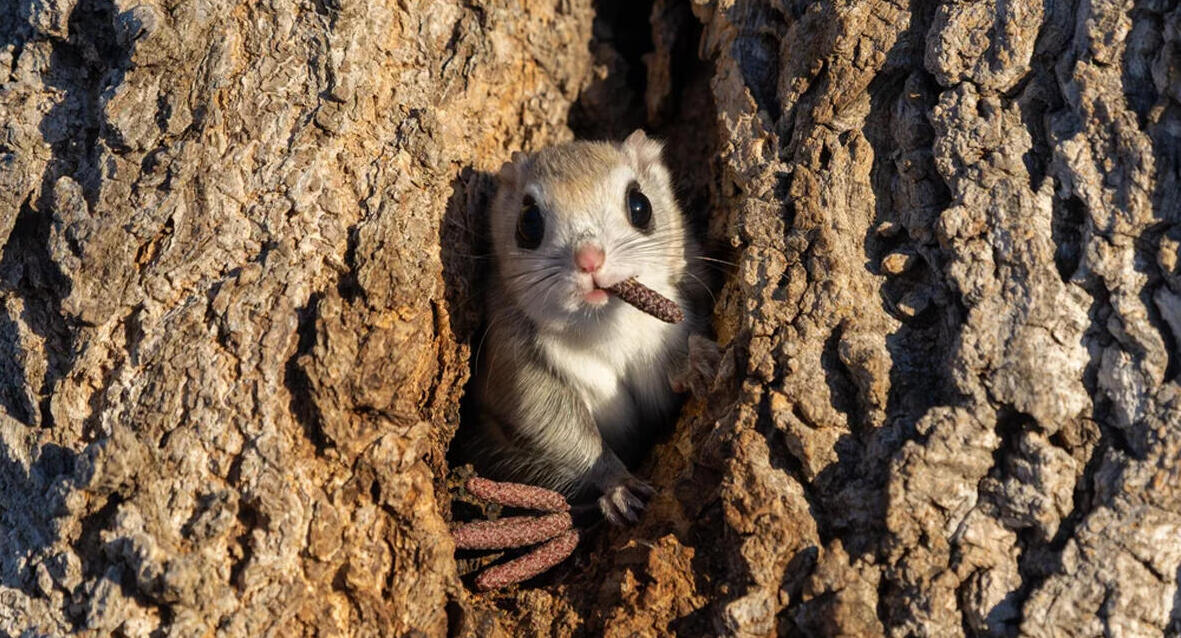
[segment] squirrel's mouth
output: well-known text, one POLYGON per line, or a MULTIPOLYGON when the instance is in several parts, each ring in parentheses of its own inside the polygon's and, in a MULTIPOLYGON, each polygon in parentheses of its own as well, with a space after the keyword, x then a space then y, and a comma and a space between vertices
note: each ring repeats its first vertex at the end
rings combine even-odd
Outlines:
POLYGON ((602 288, 596 286, 589 291, 583 294, 583 299, 588 303, 595 306, 600 306, 608 302, 609 294, 606 289, 602 288))
POLYGON ((578 293, 583 302, 594 307, 600 307, 607 304, 611 295, 610 287, 616 283, 616 277, 606 276, 601 272, 594 273, 579 273, 578 293))

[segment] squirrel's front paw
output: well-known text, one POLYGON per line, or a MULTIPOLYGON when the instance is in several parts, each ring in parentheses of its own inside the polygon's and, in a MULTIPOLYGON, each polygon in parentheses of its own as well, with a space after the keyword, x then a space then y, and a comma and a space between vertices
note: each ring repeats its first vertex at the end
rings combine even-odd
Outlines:
POLYGON ((690 335, 688 343, 688 356, 670 378, 670 385, 676 393, 691 391, 695 397, 704 398, 713 384, 719 368, 722 356, 721 350, 717 343, 705 337, 698 335, 690 335))
POLYGON ((627 523, 636 523, 645 506, 645 500, 654 494, 655 490, 646 483, 631 476, 629 476, 606 489, 598 501, 599 506, 604 516, 610 523, 621 526, 627 523))

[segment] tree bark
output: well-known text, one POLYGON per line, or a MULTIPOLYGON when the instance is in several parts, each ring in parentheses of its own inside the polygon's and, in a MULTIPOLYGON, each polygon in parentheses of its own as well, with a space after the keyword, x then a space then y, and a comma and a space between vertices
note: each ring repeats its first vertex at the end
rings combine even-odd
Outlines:
POLYGON ((1181 635, 1181 6, 1156 0, 787 3, 756 0, 633 3, 469 1, 177 3, 112 0, 23 0, 0 7, 0 632, 15 634, 236 635, 1068 635, 1181 635), (725 356, 707 396, 695 398, 638 472, 659 489, 638 527, 593 530, 572 559, 522 587, 476 595, 453 555, 447 449, 457 430, 470 355, 479 344, 488 248, 481 229, 493 171, 511 154, 578 136, 619 138, 639 126, 663 138, 689 213, 713 246, 720 278, 712 325, 725 356))

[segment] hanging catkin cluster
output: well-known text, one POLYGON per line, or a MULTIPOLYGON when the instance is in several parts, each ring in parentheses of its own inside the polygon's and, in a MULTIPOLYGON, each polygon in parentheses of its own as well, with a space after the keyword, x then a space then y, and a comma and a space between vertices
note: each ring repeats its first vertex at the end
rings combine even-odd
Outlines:
POLYGON ((480 499, 505 506, 551 512, 543 515, 507 517, 492 521, 476 521, 460 525, 451 530, 457 549, 509 549, 544 543, 525 555, 487 569, 478 576, 475 582, 478 589, 485 591, 521 582, 542 573, 558 564, 572 553, 579 540, 578 530, 574 529, 568 503, 561 494, 539 487, 515 483, 493 481, 473 476, 465 485, 469 492, 480 499))

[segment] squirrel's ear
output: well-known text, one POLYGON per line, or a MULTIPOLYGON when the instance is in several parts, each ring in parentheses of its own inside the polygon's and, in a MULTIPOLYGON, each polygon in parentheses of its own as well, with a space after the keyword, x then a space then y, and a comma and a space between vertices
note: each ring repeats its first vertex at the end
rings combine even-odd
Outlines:
POLYGON ((498 173, 498 179, 502 184, 509 185, 516 185, 520 176, 521 168, 526 160, 528 155, 519 151, 514 151, 510 160, 503 164, 498 173))
POLYGON ((639 168, 644 168, 649 165, 660 161, 663 146, 661 142, 649 138, 642 129, 637 129, 624 140, 621 146, 624 153, 631 157, 639 168))

